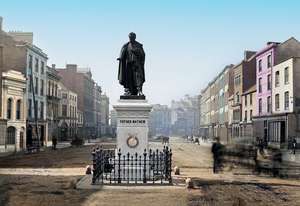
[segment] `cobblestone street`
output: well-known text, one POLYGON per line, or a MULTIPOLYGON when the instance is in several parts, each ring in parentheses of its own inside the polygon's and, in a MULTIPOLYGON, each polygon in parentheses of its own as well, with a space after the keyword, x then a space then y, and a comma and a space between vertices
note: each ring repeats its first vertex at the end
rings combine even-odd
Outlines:
MULTIPOLYGON (((173 151, 173 165, 180 167, 182 173, 178 176, 173 175, 175 186, 171 187, 157 186, 138 187, 140 186, 118 187, 109 186, 101 190, 79 190, 74 188, 77 182, 84 173, 86 164, 90 163, 90 153, 93 146, 63 148, 56 151, 47 150, 38 154, 22 156, 13 156, 9 157, 9 161, 2 161, 5 159, 0 158, 0 205, 18 206, 19 205, 27 206, 60 205, 107 205, 111 206, 118 205, 192 205, 300 205, 300 182, 295 180, 290 180, 278 179, 265 176, 253 176, 249 170, 238 168, 219 174, 212 174, 212 159, 210 149, 210 143, 206 143, 200 142, 200 145, 193 144, 179 138, 172 138, 170 144, 173 151), (184 183, 186 177, 191 177, 195 184, 195 188, 189 190, 185 188, 184 183), (56 161, 46 161, 37 165, 36 160, 51 158, 56 161)), ((161 142, 151 142, 151 148, 157 148, 162 147, 161 142)), ((115 146, 111 144, 104 144, 110 148, 115 146)))

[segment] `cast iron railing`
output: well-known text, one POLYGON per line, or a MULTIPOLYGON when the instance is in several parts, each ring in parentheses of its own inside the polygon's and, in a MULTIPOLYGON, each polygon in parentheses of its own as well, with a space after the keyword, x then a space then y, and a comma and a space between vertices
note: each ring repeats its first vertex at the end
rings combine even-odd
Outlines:
POLYGON ((172 184, 172 178, 171 173, 172 169, 172 152, 170 148, 164 147, 162 151, 149 149, 148 153, 145 149, 142 155, 137 154, 139 153, 131 154, 122 154, 120 148, 118 151, 114 150, 106 150, 98 147, 92 151, 93 165, 93 171, 92 184, 98 184, 96 183, 107 184, 144 184, 148 183, 157 184, 172 184))

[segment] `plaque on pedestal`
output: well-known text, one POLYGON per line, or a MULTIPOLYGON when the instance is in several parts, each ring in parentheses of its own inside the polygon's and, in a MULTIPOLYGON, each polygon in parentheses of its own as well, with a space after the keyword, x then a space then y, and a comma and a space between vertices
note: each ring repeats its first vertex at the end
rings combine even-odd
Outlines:
POLYGON ((149 116, 152 107, 146 100, 140 99, 120 99, 117 104, 113 106, 116 111, 117 117, 117 148, 122 150, 121 151, 123 155, 129 153, 133 156, 136 152, 140 155, 144 154, 144 149, 148 150, 148 134, 149 130, 148 126, 149 116))

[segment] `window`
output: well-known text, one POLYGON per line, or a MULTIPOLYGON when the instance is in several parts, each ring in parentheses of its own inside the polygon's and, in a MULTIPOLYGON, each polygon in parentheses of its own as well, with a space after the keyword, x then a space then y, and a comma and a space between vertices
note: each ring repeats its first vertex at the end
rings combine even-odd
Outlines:
POLYGON ((29 99, 28 104, 28 116, 31 117, 32 117, 32 101, 33 100, 29 99))
POLYGON ((284 80, 285 84, 288 84, 289 82, 289 69, 287 66, 284 70, 284 80))
POLYGON ((270 113, 271 111, 271 105, 272 107, 271 102, 271 96, 268 96, 267 99, 267 112, 270 113))
POLYGON ((245 100, 245 106, 247 106, 247 95, 244 96, 245 100))
POLYGON ((21 119, 21 100, 18 100, 16 106, 16 119, 19 120, 21 119))
POLYGON ((44 94, 44 81, 45 80, 41 79, 40 91, 40 95, 43 96, 44 94))
POLYGON ((259 78, 259 82, 257 83, 259 83, 258 88, 260 94, 262 91, 262 78, 259 78))
POLYGON ((50 90, 51 84, 49 80, 48 83, 48 94, 46 94, 50 96, 50 90))
POLYGON ((57 97, 58 96, 58 92, 56 91, 58 91, 58 87, 56 83, 55 85, 55 91, 54 96, 57 97))
POLYGON ((285 104, 284 102, 285 107, 284 105, 286 111, 287 110, 289 109, 289 92, 288 91, 284 93, 284 100, 285 104))
POLYGON ((32 92, 32 75, 28 75, 29 81, 29 87, 28 85, 29 89, 29 92, 32 92))
POLYGON ((12 111, 12 100, 10 97, 7 101, 7 119, 10 120, 11 119, 12 111))
POLYGON ((51 88, 51 93, 52 91, 51 96, 54 96, 54 83, 52 81, 51 88))
POLYGON ((267 86, 268 90, 271 90, 271 75, 268 75, 267 78, 267 86))
POLYGON ((262 70, 262 60, 260 59, 258 63, 259 72, 263 71, 262 70))
POLYGON ((252 110, 250 110, 250 120, 252 120, 252 110))
POLYGON ((63 93, 62 96, 63 99, 67 99, 67 94, 65 93, 63 93))
POLYGON ((252 105, 252 93, 250 93, 250 105, 252 105))
POLYGON ((44 117, 44 102, 41 101, 40 104, 40 119, 43 119, 44 117))
POLYGON ((240 75, 239 75, 234 78, 234 82, 235 86, 241 85, 240 84, 240 75))
POLYGON ((279 71, 276 71, 275 76, 275 87, 278 87, 279 85, 279 75, 280 75, 279 71))
POLYGON ((44 63, 45 62, 41 61, 41 74, 44 74, 44 63))
POLYGON ((247 121, 247 111, 245 111, 244 121, 247 121))
POLYGON ((29 68, 32 72, 33 63, 33 59, 32 55, 29 55, 29 68))
POLYGON ((238 93, 237 91, 236 96, 236 103, 239 103, 240 101, 239 91, 238 93))
POLYGON ((276 94, 275 97, 275 109, 276 111, 279 110, 280 105, 279 102, 279 94, 276 94))
POLYGON ((36 83, 35 88, 35 93, 37 96, 38 92, 38 86, 39 82, 38 81, 38 77, 35 77, 35 85, 36 83))
POLYGON ((272 55, 268 55, 267 60, 267 64, 268 68, 270 68, 272 63, 271 56, 272 55))
POLYGON ((259 99, 259 114, 263 113, 262 112, 262 99, 259 99))
POLYGON ((62 105, 62 116, 66 117, 67 115, 67 105, 62 105))
POLYGON ((39 70, 39 62, 38 58, 35 58, 35 72, 38 72, 39 70))
POLYGON ((7 142, 5 143, 10 144, 15 144, 15 141, 16 131, 15 127, 10 126, 10 127, 7 128, 7 142))

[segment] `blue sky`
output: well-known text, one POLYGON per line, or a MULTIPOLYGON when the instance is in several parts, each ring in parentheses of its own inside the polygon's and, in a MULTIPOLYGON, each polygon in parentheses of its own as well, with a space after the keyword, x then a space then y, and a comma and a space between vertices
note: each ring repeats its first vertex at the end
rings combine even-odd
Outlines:
POLYGON ((292 36, 300 40, 300 1, 294 0, 253 0, 249 1, 227 0, 168 0, 162 1, 153 0, 149 1, 133 0, 122 1, 112 0, 51 0, 46 1, 34 0, 0 0, 0 14, 4 19, 4 30, 18 30, 34 32, 34 43, 45 51, 49 57, 48 65, 55 63, 59 68, 67 63, 75 63, 83 67, 91 67, 94 78, 111 98, 111 102, 115 103, 123 90, 117 80, 117 59, 121 46, 128 40, 127 36, 129 32, 134 31, 137 35, 137 40, 143 44, 146 54, 146 82, 144 86, 144 92, 151 103, 169 104, 172 99, 179 99, 185 94, 198 95, 201 89, 220 71, 228 64, 237 63, 242 59, 244 50, 260 50, 267 41, 283 41, 292 36))

